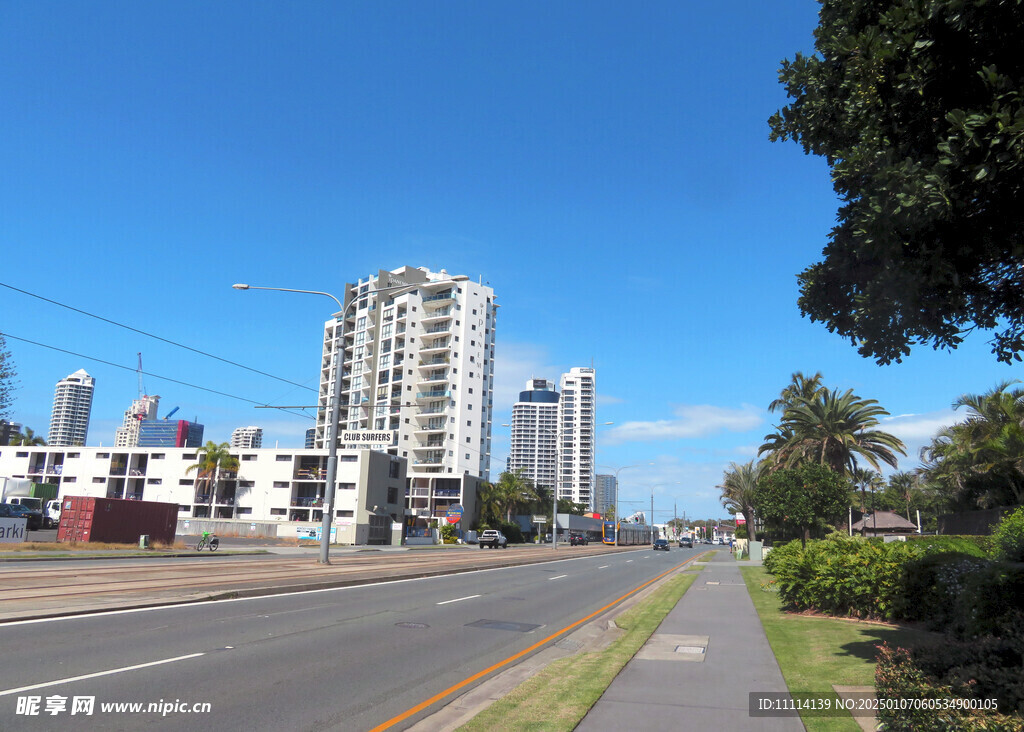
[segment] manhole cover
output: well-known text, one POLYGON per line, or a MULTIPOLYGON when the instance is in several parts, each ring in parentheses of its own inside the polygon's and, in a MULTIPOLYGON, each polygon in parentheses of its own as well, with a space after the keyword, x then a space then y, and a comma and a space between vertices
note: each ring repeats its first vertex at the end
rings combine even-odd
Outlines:
POLYGON ((395 624, 397 627, 409 629, 425 629, 430 627, 429 625, 424 623, 410 622, 400 622, 395 624))
POLYGON ((526 633, 542 626, 535 624, 531 624, 502 621, 488 620, 484 619, 470 623, 465 627, 475 627, 489 629, 503 630, 526 633))
POLYGON ((705 647, 699 646, 676 646, 675 651, 677 653, 700 654, 704 654, 706 650, 705 647))

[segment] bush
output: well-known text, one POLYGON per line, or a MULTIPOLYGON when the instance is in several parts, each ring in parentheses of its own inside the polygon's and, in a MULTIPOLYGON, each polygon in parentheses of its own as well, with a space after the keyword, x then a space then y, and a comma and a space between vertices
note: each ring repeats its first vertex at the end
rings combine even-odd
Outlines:
POLYGON ((439 529, 443 544, 457 544, 457 534, 454 525, 444 522, 439 529))
POLYGON ((954 552, 979 557, 993 557, 993 539, 987 536, 957 535, 923 536, 910 535, 907 540, 917 546, 924 547, 928 553, 954 552))
POLYGON ((999 635, 1011 624, 1010 619, 1018 613, 1024 593, 1024 569, 1021 565, 1002 562, 990 562, 977 571, 972 572, 964 578, 964 586, 956 606, 956 623, 953 630, 962 636, 971 637, 989 634, 999 635))
POLYGON ((922 551, 904 542, 876 543, 841 537, 809 542, 805 548, 794 542, 771 552, 765 562, 766 570, 774 575, 773 583, 778 587, 781 598, 786 605, 797 610, 815 610, 836 615, 893 619, 903 602, 906 563, 922 555, 922 551))
MULTIPOLYGON (((990 563, 986 560, 971 554, 954 551, 948 551, 927 555, 908 561, 903 569, 903 589, 896 605, 895 616, 911 620, 924 620, 938 630, 956 625, 961 596, 965 590, 965 580, 971 573, 980 571, 990 563)), ((930 545, 922 547, 927 550, 938 547, 930 545)))
POLYGON ((992 536, 999 558, 1014 562, 1024 562, 1024 507, 1020 507, 1013 512, 1003 517, 992 536))
MULTIPOLYGON (((919 660, 906 649, 890 647, 884 643, 880 648, 875 675, 876 694, 880 702, 878 719, 884 729, 923 732, 986 730, 1004 732, 1024 732, 1024 723, 1019 714, 1004 714, 992 711, 968 711, 954 707, 946 709, 915 708, 911 701, 918 699, 943 699, 963 698, 984 701, 998 699, 1001 710, 1011 709, 999 694, 1007 691, 1003 686, 984 687, 972 679, 965 683, 955 674, 947 681, 948 672, 952 667, 946 664, 946 670, 935 677, 928 673, 937 669, 936 659, 942 651, 940 646, 928 651, 933 657, 919 660)), ((946 652, 947 659, 963 652, 964 648, 960 647, 946 652)), ((1007 677, 1008 683, 1013 683, 1013 677, 1007 677)))

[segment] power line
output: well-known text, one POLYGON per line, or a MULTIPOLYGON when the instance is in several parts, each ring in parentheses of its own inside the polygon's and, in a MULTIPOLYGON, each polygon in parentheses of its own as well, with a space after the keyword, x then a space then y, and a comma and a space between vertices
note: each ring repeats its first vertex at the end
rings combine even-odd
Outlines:
MULTIPOLYGON (((23 338, 4 332, 4 337, 34 345, 117 368, 138 373, 137 369, 57 347, 23 338)), ((216 390, 149 372, 141 371, 144 375, 222 396, 257 405, 261 407, 270 406, 258 401, 216 390)), ((289 412, 283 408, 287 413, 309 419, 316 419, 311 415, 295 412, 289 412)))
POLYGON ((285 383, 315 392, 318 390, 303 384, 286 379, 206 352, 106 318, 88 312, 18 288, 0 281, 0 285, 9 289, 98 320, 193 352, 285 383))

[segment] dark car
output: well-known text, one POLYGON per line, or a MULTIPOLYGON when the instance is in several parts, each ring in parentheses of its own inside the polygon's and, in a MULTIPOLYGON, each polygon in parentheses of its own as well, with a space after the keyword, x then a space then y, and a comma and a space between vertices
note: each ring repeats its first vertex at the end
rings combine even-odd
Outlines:
POLYGON ((654 541, 653 548, 655 550, 662 550, 669 551, 670 548, 668 540, 663 538, 661 539, 657 539, 654 541))
POLYGON ((589 539, 585 535, 579 534, 570 534, 569 540, 570 546, 584 545, 584 546, 589 544, 589 539))
POLYGON ((32 510, 20 504, 4 504, 4 511, 1 515, 5 517, 16 518, 23 518, 27 519, 26 530, 38 530, 42 528, 43 520, 41 512, 32 510))
POLYGON ((678 540, 678 544, 679 548, 693 548, 693 540, 688 537, 683 537, 678 540))

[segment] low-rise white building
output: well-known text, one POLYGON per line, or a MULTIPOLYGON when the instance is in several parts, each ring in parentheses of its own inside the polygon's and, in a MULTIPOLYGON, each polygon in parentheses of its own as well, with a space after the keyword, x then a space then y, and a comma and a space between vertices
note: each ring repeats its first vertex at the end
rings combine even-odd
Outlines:
MULTIPOLYGON (((207 519, 248 525, 252 522, 279 522, 290 525, 278 535, 295 534, 295 526, 319 525, 323 517, 327 449, 243 449, 230 452, 238 461, 238 471, 220 473, 215 481, 206 481, 198 469, 188 470, 199 462, 195 448, 28 447, 6 446, 0 448, 0 476, 59 485, 59 497, 76 495, 169 502, 178 503, 180 519, 207 519)), ((339 450, 335 516, 339 544, 391 544, 395 525, 401 525, 406 511, 406 458, 368 450, 339 450)))

